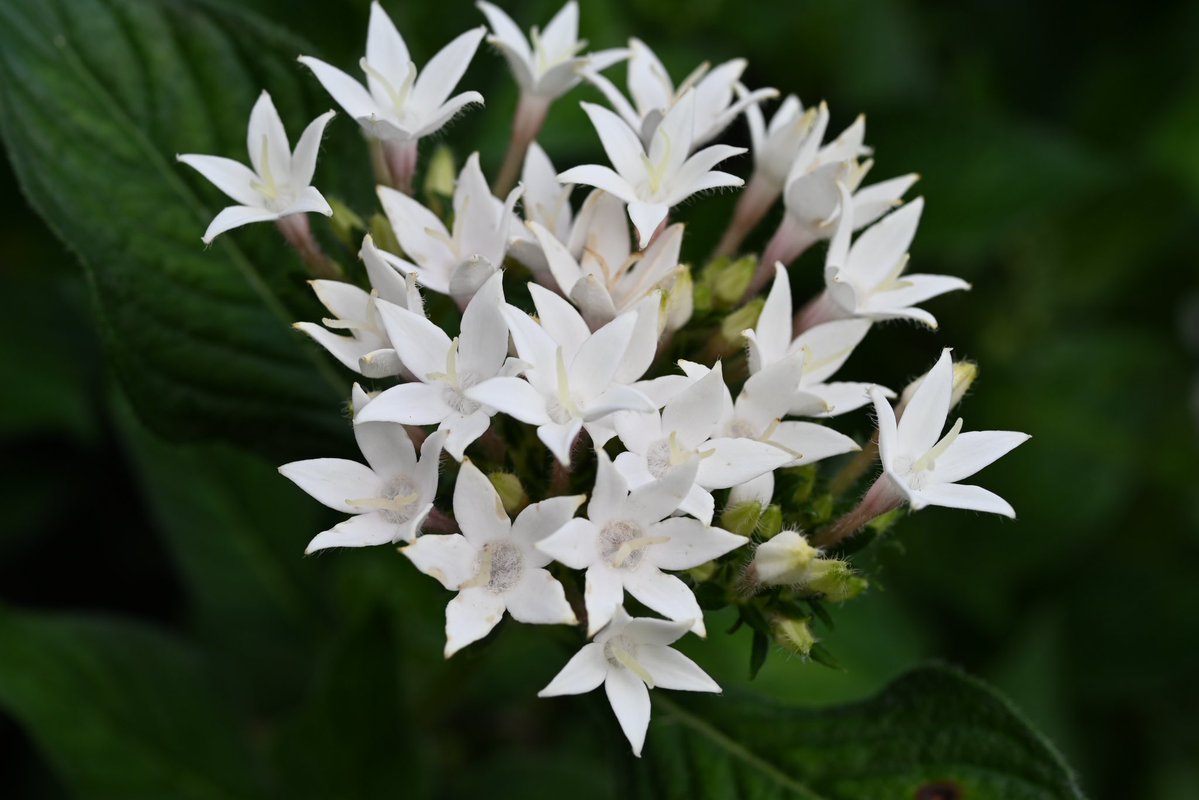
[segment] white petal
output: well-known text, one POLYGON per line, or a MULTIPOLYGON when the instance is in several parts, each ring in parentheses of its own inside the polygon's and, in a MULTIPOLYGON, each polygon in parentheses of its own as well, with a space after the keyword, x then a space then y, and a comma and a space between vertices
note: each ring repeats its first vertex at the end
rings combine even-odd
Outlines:
POLYGON ((887 311, 906 308, 951 291, 968 290, 972 287, 968 282, 953 276, 913 274, 901 276, 894 288, 874 292, 861 310, 866 312, 887 311))
POLYGON ((1029 439, 1029 434, 1007 431, 962 432, 936 460, 933 469, 935 480, 951 483, 967 478, 995 461, 1029 439))
MULTIPOLYGON (((591 335, 590 330, 576 309, 560 296, 540 286, 531 283, 528 287, 536 309, 541 327, 557 345, 562 347, 566 358, 569 362, 591 335)), ((538 356, 527 360, 537 361, 539 367, 543 366, 538 360, 538 356)), ((525 356, 517 341, 518 352, 525 356)), ((549 362, 556 362, 556 352, 549 362)))
MULTIPOLYGON (((600 137, 601 143, 612 165, 623 180, 633 185, 637 185, 648 178, 644 162, 644 151, 637 133, 615 113, 601 106, 585 102, 580 104, 587 114, 600 137)), ((587 181, 569 180, 573 183, 587 183, 587 181)), ((561 175, 560 180, 567 181, 561 175)))
POLYGON ((473 374, 476 380, 496 375, 506 359, 508 351, 508 327, 501 310, 504 300, 502 288, 502 273, 497 272, 485 282, 469 303, 462 316, 459 357, 459 370, 473 374))
POLYGON ((371 235, 367 234, 363 240, 359 255, 365 266, 371 287, 378 292, 379 298, 419 314, 422 309, 411 307, 408 302, 410 293, 405 273, 397 265, 407 263, 379 249, 375 244, 371 235))
POLYGON ((570 519, 557 530, 536 543, 536 549, 565 565, 573 569, 586 569, 597 557, 597 543, 598 529, 595 523, 585 518, 578 517, 570 519))
POLYGON ((288 463, 279 467, 279 472, 321 503, 333 509, 347 513, 359 514, 364 510, 361 506, 352 505, 347 501, 379 497, 383 490, 383 482, 370 468, 357 462, 334 458, 321 458, 288 463))
POLYGON ((537 425, 548 424, 550 420, 546 414, 544 397, 524 379, 513 377, 496 377, 483 382, 467 390, 467 397, 504 413, 528 424, 537 425))
POLYGON ((464 536, 474 545, 480 547, 495 538, 507 536, 510 529, 510 521, 497 492, 487 476, 468 460, 464 462, 457 478, 453 499, 453 505, 455 518, 464 536))
POLYGON ((356 423, 354 429, 356 440, 363 455, 374 472, 383 479, 388 480, 411 473, 415 467, 417 462, 414 448, 410 438, 403 425, 385 422, 371 423, 356 423))
POLYGON ((455 411, 442 399, 446 388, 439 384, 427 384, 412 382, 395 386, 386 390, 370 402, 357 416, 359 422, 387 422, 416 425, 438 424, 455 411))
POLYGON ((487 431, 490 426, 491 415, 484 410, 480 409, 470 414, 453 413, 441 422, 440 429, 446 432, 445 450, 457 461, 462 461, 465 449, 487 431))
POLYGON ((664 434, 676 433, 681 445, 688 449, 693 449, 709 438, 720 420, 720 402, 722 394, 726 391, 721 364, 717 362, 714 368, 706 375, 681 392, 665 405, 661 417, 661 428, 664 434))
POLYGON ((647 560, 663 570, 677 570, 690 569, 715 559, 747 543, 749 539, 715 527, 711 527, 696 520, 682 517, 672 517, 651 527, 646 534, 652 537, 669 537, 669 541, 649 547, 646 551, 647 560))
MULTIPOLYGON (((618 383, 629 384, 641 378, 650 367, 657 353, 662 309, 662 297, 660 291, 653 291, 643 298, 629 313, 634 313, 637 317, 637 322, 624 357, 621 360, 612 379, 618 383)), ((668 228, 663 237, 670 237, 672 228, 668 228)))
POLYGON ((359 121, 379 115, 381 111, 371 95, 363 85, 343 71, 312 57, 301 56, 298 60, 312 71, 314 75, 330 95, 345 111, 349 116, 359 121))
POLYGON ((377 301, 376 307, 389 339, 407 368, 421 381, 431 380, 428 375, 447 372, 447 355, 452 342, 442 329, 423 317, 397 305, 383 301, 377 301))
MULTIPOLYGON (((401 85, 411 67, 411 56, 402 36, 379 2, 372 2, 368 26, 368 33, 365 59, 397 88, 401 85)), ((387 94, 384 89, 381 94, 387 94)), ((380 92, 375 92, 378 97, 380 92)))
POLYGON ((897 440, 900 455, 906 455, 917 458, 930 449, 940 437, 946 423, 952 391, 952 370, 951 349, 945 348, 937 362, 927 374, 905 408, 898 423, 897 440))
POLYGON ((897 451, 898 445, 897 426, 893 409, 889 402, 878 388, 874 388, 869 392, 873 403, 878 427, 878 437, 881 462, 888 473, 893 475, 893 466, 895 461, 900 455, 897 451))
POLYGON ((441 454, 443 449, 445 434, 439 430, 426 437, 420 448, 420 457, 415 476, 418 488, 423 498, 427 498, 430 503, 436 493, 441 454))
POLYGON ((747 380, 736 402, 737 412, 753 421, 756 425, 763 427, 785 415, 799 386, 802 375, 802 354, 791 354, 759 371, 747 380))
POLYGON ((354 337, 337 335, 314 323, 304 322, 293 323, 293 328, 306 334, 323 347, 341 363, 346 367, 356 372, 360 372, 360 360, 366 353, 371 352, 371 345, 365 345, 354 337))
POLYGON ((603 652, 603 644, 589 643, 579 650, 547 686, 537 693, 539 697, 549 697, 565 695, 583 694, 593 690, 603 683, 608 671, 608 664, 603 652))
POLYGON ((401 548, 401 552, 410 559, 419 571, 436 579, 447 589, 457 590, 459 586, 474 577, 477 567, 478 549, 460 534, 438 535, 427 534, 417 538, 413 543, 401 548))
POLYGON ((229 230, 248 224, 258 222, 273 221, 279 218, 279 214, 264 209, 245 206, 231 206, 220 211, 207 228, 202 238, 205 244, 211 243, 216 236, 229 230))
POLYGON ((477 6, 485 15, 494 33, 494 37, 508 47, 513 49, 525 61, 531 60, 532 54, 522 31, 511 18, 500 8, 488 2, 476 2, 477 6))
POLYGON ((259 179, 249 167, 232 159, 216 156, 188 154, 177 156, 177 160, 193 168, 222 192, 242 205, 253 207, 261 206, 263 199, 260 192, 252 187, 259 179))
POLYGON ((265 150, 269 157, 271 174, 281 180, 290 174, 291 156, 289 142, 281 120, 269 94, 263 90, 252 109, 248 125, 247 148, 251 163, 259 175, 266 174, 265 165, 262 159, 265 150))
POLYGON ((596 479, 587 510, 588 517, 598 526, 602 526, 621 514, 628 494, 628 484, 604 451, 596 448, 597 468, 596 479))
POLYGON ((548 54, 554 55, 573 52, 577 40, 578 22, 578 7, 575 0, 568 0, 545 27, 541 34, 541 45, 548 54))
POLYGON ((542 249, 549 269, 561 291, 567 294, 583 278, 583 274, 578 264, 565 246, 549 231, 538 222, 530 222, 528 226, 535 236, 542 249))
POLYGON ((628 86, 642 116, 651 110, 658 109, 663 110, 670 106, 673 100, 674 88, 667 71, 654 52, 639 39, 634 38, 629 41, 630 56, 628 66, 628 86))
POLYGON ((668 215, 669 208, 666 204, 645 202, 634 200, 628 203, 629 217, 638 233, 639 241, 639 247, 643 250, 649 243, 651 238, 659 226, 668 215))
POLYGON ((332 209, 328 202, 315 187, 309 186, 302 189, 290 203, 278 213, 280 217, 303 213, 317 213, 327 216, 332 216, 332 209))
POLYGON ((884 387, 880 387, 874 384, 850 382, 834 382, 809 386, 802 385, 790 410, 791 415, 822 417, 840 415, 858 409, 870 402, 869 391, 878 388, 886 396, 893 396, 892 392, 884 387))
POLYGON ((901 203, 900 197, 919 179, 917 174, 909 174, 868 186, 855 192, 852 201, 854 228, 859 229, 871 223, 901 203))
POLYGON ((627 203, 635 200, 637 196, 635 188, 626 179, 610 168, 598 165, 582 165, 566 170, 558 175, 558 180, 563 183, 577 184, 591 186, 604 191, 627 203))
POLYGON ((950 483, 932 485, 919 490, 909 490, 911 506, 915 510, 931 505, 999 514, 1011 518, 1015 518, 1015 511, 1008 502, 994 493, 979 486, 950 483))
MULTIPOLYGON (((602 564, 595 564, 587 569, 584 595, 584 599, 588 620, 588 636, 593 636, 609 622, 623 603, 624 587, 621 578, 615 571, 602 564)), ((595 553, 595 545, 592 543, 592 552, 595 553)))
POLYGON ((776 429, 769 440, 783 447, 793 454, 798 454, 790 466, 796 466, 812 463, 836 455, 859 450, 859 446, 853 439, 829 427, 813 423, 794 421, 783 421, 776 429))
POLYGON ((774 490, 774 474, 768 472, 752 480, 732 488, 728 501, 728 507, 748 502, 757 502, 765 507, 771 504, 774 490))
POLYGON ((458 264, 458 256, 449 246, 450 235, 440 219, 416 200, 393 189, 381 186, 377 188, 377 195, 404 253, 418 266, 426 270, 446 271, 440 278, 447 283, 449 266, 458 264))
POLYGON ((702 637, 706 635, 702 612, 691 590, 677 577, 660 572, 656 569, 642 569, 630 572, 625 576, 624 585, 631 595, 646 606, 668 618, 679 622, 690 621, 692 631, 702 637))
POLYGON ((565 423, 548 423, 540 425, 537 430, 538 437, 562 465, 569 465, 571 460, 571 450, 577 439, 582 426, 582 420, 572 420, 565 423))
POLYGON ((804 357, 803 384, 823 383, 840 368, 871 328, 870 320, 847 319, 832 321, 817 325, 801 334, 789 347, 791 352, 803 351, 804 357))
POLYGON ((525 550, 526 559, 535 562, 535 566, 541 567, 550 562, 550 556, 535 548, 536 543, 558 531, 570 521, 579 507, 586 499, 585 495, 555 497, 528 505, 519 513, 512 525, 511 534, 512 540, 525 550))
POLYGON ((711 524, 715 509, 715 499, 709 491, 696 484, 691 489, 680 505, 678 511, 683 514, 693 516, 705 525, 711 524))
POLYGON ((630 494, 624 505, 625 515, 644 526, 648 526, 663 519, 675 511, 694 484, 698 466, 697 460, 692 460, 687 463, 674 466, 658 480, 634 490, 630 494))
POLYGON ((430 113, 442 106, 462 77, 474 55, 486 31, 483 26, 460 34, 428 61, 416 79, 409 102, 417 109, 425 113, 430 113))
POLYGON ((750 367, 751 372, 757 372, 764 366, 782 358, 791 344, 792 314, 791 288, 787 271, 784 265, 776 262, 775 269, 775 278, 754 330, 753 345, 750 349, 751 362, 750 367))
POLYGON ((516 621, 528 624, 577 624, 578 620, 566 599, 562 585, 544 568, 527 569, 522 581, 503 595, 508 611, 516 621))
POLYGON ((690 691, 720 693, 721 687, 693 661, 681 653, 667 646, 648 644, 638 648, 637 659, 653 679, 655 688, 690 691))
POLYGON ((328 122, 335 116, 335 112, 329 111, 310 122, 301 135, 290 161, 290 181, 293 186, 310 186, 313 177, 322 137, 328 122))
POLYGON ((868 228, 855 241, 850 252, 847 268, 854 278, 866 285, 875 285, 887 277, 899 261, 906 257, 917 229, 923 208, 923 198, 917 198, 868 228))
POLYGON ((636 315, 625 314, 610 322, 584 341, 569 364, 569 379, 572 392, 585 399, 595 398, 609 388, 614 374, 627 350, 637 322, 636 315))
POLYGON ((707 489, 724 489, 746 482, 789 463, 793 459, 789 453, 771 444, 746 438, 719 438, 703 443, 700 451, 711 451, 712 455, 700 459, 696 483, 707 489))
POLYGON ((335 547, 355 547, 374 546, 396 542, 404 538, 404 531, 399 527, 387 521, 380 513, 368 513, 352 517, 329 530, 319 534, 310 541, 305 550, 306 555, 320 550, 335 547))
POLYGON ((681 638, 689 631, 689 621, 677 622, 670 620, 647 617, 627 618, 620 633, 640 644, 651 645, 669 645, 681 638))
POLYGON ((487 636, 502 618, 505 608, 503 598, 482 587, 471 587, 462 591, 448 603, 446 610, 446 634, 445 657, 449 658, 460 649, 487 636))
POLYGON ((640 757, 650 718, 650 703, 648 690, 645 684, 629 670, 621 668, 609 671, 604 685, 610 703, 620 725, 632 748, 634 755, 640 757))
POLYGON ((482 105, 484 101, 483 97, 478 91, 469 91, 458 94, 446 101, 413 133, 412 138, 421 138, 430 135, 439 130, 465 107, 472 104, 482 105))

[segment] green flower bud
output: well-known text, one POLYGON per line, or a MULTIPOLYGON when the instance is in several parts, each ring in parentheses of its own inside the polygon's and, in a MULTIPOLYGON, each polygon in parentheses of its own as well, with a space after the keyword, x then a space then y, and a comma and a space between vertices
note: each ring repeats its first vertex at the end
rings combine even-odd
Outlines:
POLYGON ((361 217, 342 201, 334 197, 328 197, 327 200, 333 212, 330 222, 334 235, 347 248, 356 249, 361 238, 357 232, 365 232, 366 226, 361 217))
POLYGON ((740 346, 743 342, 743 331, 755 328, 765 302, 763 298, 759 297, 728 315, 722 320, 720 328, 721 336, 727 344, 740 346))
POLYGON ((796 531, 784 531, 758 546, 751 563, 749 575, 755 583, 767 585, 788 585, 799 584, 805 581, 811 564, 819 555, 819 550, 808 543, 805 537, 796 531))
POLYGON ((453 152, 451 148, 444 144, 440 144, 435 149, 428 163, 425 176, 424 189, 425 193, 430 196, 437 195, 448 198, 453 196, 457 173, 453 152))
POLYGON ((757 259, 753 256, 747 256, 729 263, 714 262, 709 268, 711 275, 710 283, 714 304, 718 306, 731 307, 740 302, 757 268, 757 259))
POLYGON ((504 472, 493 472, 487 476, 500 498, 505 511, 511 516, 515 516, 529 504, 529 499, 519 478, 515 474, 504 472))
POLYGON ((402 250, 389 220, 383 214, 377 213, 370 218, 369 225, 369 231, 376 246, 381 250, 394 254, 401 254, 402 250))
POLYGON ((758 528, 758 532, 761 538, 765 539, 769 539, 777 535, 782 529, 782 516, 781 507, 776 504, 772 504, 764 510, 759 520, 758 528))
POLYGON ((757 527, 763 511, 761 504, 755 500, 727 506, 721 516, 720 527, 731 532, 747 537, 753 534, 757 527))
POLYGON ((840 603, 856 597, 866 590, 869 582, 854 573, 847 563, 839 560, 817 559, 810 565, 807 577, 802 586, 804 591, 820 594, 827 600, 840 603))
POLYGON ((683 327, 690 319, 694 310, 694 286, 689 266, 681 265, 675 272, 668 287, 664 287, 662 316, 666 331, 675 331, 683 327))
POLYGON ((814 636, 807 621, 802 619, 790 619, 779 615, 771 619, 771 633, 775 642, 790 652, 806 658, 810 653, 817 640, 814 636))

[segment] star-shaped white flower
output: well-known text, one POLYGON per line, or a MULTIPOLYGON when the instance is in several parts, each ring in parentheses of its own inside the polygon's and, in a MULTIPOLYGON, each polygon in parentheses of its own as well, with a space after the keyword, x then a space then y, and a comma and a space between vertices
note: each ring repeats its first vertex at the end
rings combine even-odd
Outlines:
POLYGON ((890 390, 870 383, 852 382, 826 382, 844 363, 872 326, 870 319, 849 319, 830 321, 811 328, 792 341, 792 313, 791 290, 788 271, 778 262, 775 278, 755 328, 744 333, 748 341, 748 360, 751 373, 756 373, 797 353, 802 357, 802 374, 788 413, 797 416, 821 417, 838 415, 857 409, 869 402, 869 389, 878 387, 888 398, 895 395, 890 390))
POLYGON ((496 272, 484 285, 469 303, 462 316, 460 336, 451 340, 442 329, 420 315, 395 305, 379 303, 382 321, 401 360, 416 380, 386 389, 358 414, 360 422, 390 422, 414 425, 436 425, 446 434, 445 449, 457 460, 462 461, 465 449, 488 429, 494 409, 469 398, 465 394, 471 387, 497 375, 512 373, 518 368, 508 363, 508 328, 501 310, 504 304, 501 273, 496 272))
POLYGON ((651 292, 672 282, 679 267, 679 256, 683 233, 683 224, 669 226, 642 252, 629 252, 627 223, 619 199, 605 193, 600 196, 595 205, 605 205, 615 213, 592 215, 595 225, 584 233, 586 240, 581 260, 576 260, 567 244, 536 222, 528 223, 546 257, 550 272, 561 290, 579 308, 591 327, 596 328, 636 305, 651 292), (622 254, 618 248, 622 244, 627 248, 622 254))
POLYGON ((912 319, 934 328, 938 325, 934 316, 915 305, 947 292, 968 289, 970 284, 956 276, 905 274, 908 261, 908 249, 915 234, 923 206, 923 198, 918 198, 870 227, 850 245, 851 232, 855 227, 854 210, 847 186, 840 184, 839 189, 844 207, 826 258, 825 278, 826 290, 815 302, 808 321, 842 317, 857 317, 871 320, 912 319))
POLYGON ((897 425, 893 408, 878 391, 871 393, 879 423, 879 445, 885 480, 916 510, 932 505, 994 513, 1014 518, 1016 513, 1007 501, 982 487, 959 483, 995 461, 1029 439, 1026 433, 1007 431, 961 432, 963 422, 960 418, 942 437, 953 392, 953 370, 951 351, 947 348, 916 390, 897 425))
POLYGON ((310 69, 328 93, 371 137, 384 141, 411 142, 434 133, 468 104, 484 102, 479 92, 470 91, 449 97, 471 61, 487 29, 480 27, 461 34, 435 55, 419 73, 404 41, 391 19, 377 2, 372 2, 369 22, 366 55, 359 63, 366 76, 366 86, 344 72, 313 57, 301 56, 298 60, 310 69))
POLYGON ((534 548, 534 544, 566 523, 585 499, 582 495, 557 497, 527 506, 511 523, 498 494, 487 477, 468 460, 463 462, 454 490, 454 512, 461 534, 422 536, 401 550, 417 568, 458 593, 447 605, 445 658, 487 635, 507 611, 516 621, 533 624, 577 624, 561 585, 545 568, 552 559, 534 548))
MULTIPOLYGON (((414 540, 432 508, 437 486, 438 469, 444 434, 436 432, 428 437, 421 446, 419 462, 410 439, 402 424, 370 422, 355 425, 355 436, 367 464, 336 458, 323 458, 293 462, 279 467, 279 472, 325 506, 355 516, 317 535, 308 545, 306 554, 331 547, 360 547, 414 540)), ((353 404, 356 415, 370 399, 359 386, 354 385, 353 404)))
POLYGON ((377 189, 378 196, 402 249, 412 264, 405 266, 416 272, 421 285, 442 294, 468 298, 502 265, 508 246, 510 228, 514 219, 513 210, 521 190, 516 187, 503 202, 492 195, 479 165, 478 153, 472 153, 459 174, 453 198, 454 215, 452 233, 437 216, 415 199, 397 190, 382 186, 377 189))
POLYGON ((669 647, 688 631, 688 623, 646 618, 631 618, 621 605, 606 628, 576 653, 551 682, 537 694, 540 698, 587 693, 603 685, 612 708, 635 754, 640 757, 650 718, 649 688, 717 693, 722 690, 693 660, 669 647))
POLYGON ((693 134, 687 140, 687 149, 704 145, 722 132, 745 109, 778 94, 776 89, 763 89, 746 93, 734 100, 735 87, 747 65, 745 59, 734 59, 710 69, 706 62, 695 69, 676 88, 659 58, 639 39, 634 38, 629 40, 628 73, 627 81, 632 103, 608 80, 591 69, 585 75, 604 95, 613 108, 648 146, 660 121, 690 92, 694 90, 695 100, 693 134))
POLYGON ((239 162, 224 157, 192 154, 178 155, 177 159, 194 169, 240 205, 224 208, 211 222, 202 238, 206 245, 224 231, 255 222, 274 221, 291 215, 313 212, 331 216, 333 210, 318 190, 311 185, 324 128, 336 112, 330 111, 316 118, 304 129, 293 153, 281 120, 269 94, 264 90, 253 107, 248 124, 247 149, 252 169, 239 162))
POLYGON ((671 208, 697 192, 722 187, 734 187, 743 185, 741 178, 711 169, 717 164, 733 156, 744 153, 746 149, 724 145, 712 145, 691 155, 697 92, 690 89, 666 112, 645 147, 634 129, 614 113, 600 106, 582 103, 614 168, 597 165, 585 165, 572 168, 559 175, 559 181, 594 186, 618 197, 628 205, 628 214, 639 234, 639 247, 644 248, 671 208))
POLYGON ((616 430, 627 450, 616 457, 614 464, 632 488, 636 489, 663 477, 674 467, 696 459, 699 465, 694 480, 678 509, 710 525, 715 509, 711 490, 728 488, 756 478, 792 461, 794 455, 770 443, 742 437, 716 436, 724 408, 722 400, 728 395, 719 361, 712 370, 670 399, 660 413, 621 413, 615 420, 616 430))
POLYGON ((719 557, 746 543, 747 539, 687 517, 671 517, 694 484, 698 463, 694 460, 671 469, 663 477, 630 492, 627 483, 602 449, 596 448, 597 478, 585 517, 575 518, 536 545, 541 550, 572 569, 586 569, 585 605, 588 617, 588 634, 592 636, 611 620, 622 603, 625 590, 646 606, 675 621, 687 621, 694 633, 705 635, 702 612, 690 588, 678 578, 663 571, 690 569, 719 557))
POLYGON ((377 302, 381 300, 397 305, 423 317, 423 305, 413 273, 405 275, 395 264, 399 259, 377 248, 369 234, 364 238, 359 255, 364 263, 373 291, 369 293, 349 282, 330 280, 314 280, 310 283, 319 300, 334 317, 323 319, 324 327, 310 322, 296 322, 293 327, 305 333, 323 347, 346 367, 370 378, 388 377, 402 374, 402 365, 379 317, 377 302), (337 335, 334 330, 345 330, 349 335, 337 335))
POLYGON ((467 397, 537 427, 538 437, 563 465, 570 463, 570 448, 581 429, 586 428, 597 446, 611 438, 612 429, 602 424, 611 413, 621 410, 653 410, 657 407, 642 393, 627 385, 638 379, 650 365, 657 344, 658 296, 653 295, 593 333, 578 312, 560 296, 532 283, 528 286, 538 313, 538 322, 516 307, 507 305, 504 311, 518 355, 526 364, 525 378, 498 376, 467 390, 467 397))
POLYGON ((501 51, 522 91, 551 101, 561 96, 578 84, 583 69, 601 71, 627 57, 628 53, 622 49, 611 49, 584 55, 578 54, 587 47, 587 41, 578 39, 578 6, 574 0, 569 0, 542 30, 532 27, 528 41, 518 26, 503 10, 488 2, 478 2, 477 5, 487 18, 493 33, 487 40, 501 51))

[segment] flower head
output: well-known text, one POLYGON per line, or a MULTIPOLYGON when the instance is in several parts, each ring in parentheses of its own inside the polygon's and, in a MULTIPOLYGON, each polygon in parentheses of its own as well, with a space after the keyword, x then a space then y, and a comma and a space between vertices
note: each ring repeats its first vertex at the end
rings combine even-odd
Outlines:
POLYGON ((366 76, 366 86, 346 73, 313 57, 301 56, 298 60, 310 69, 333 99, 374 138, 386 141, 413 141, 434 133, 468 104, 484 102, 479 92, 470 91, 449 97, 468 66, 487 29, 480 27, 461 34, 436 54, 419 74, 403 38, 379 3, 373 2, 371 8, 366 55, 359 63, 366 76))
MULTIPOLYGON (((324 458, 293 462, 279 467, 279 472, 321 503, 331 508, 354 516, 313 538, 306 550, 307 554, 330 547, 360 547, 414 540, 432 508, 437 486, 438 469, 444 434, 438 432, 431 435, 422 444, 418 461, 413 444, 403 426, 395 423, 366 422, 355 425, 355 436, 367 464, 336 458, 324 458)), ((355 384, 353 394, 353 404, 356 415, 370 398, 355 384)))
POLYGON ((579 496, 555 497, 526 507, 512 523, 489 479, 468 460, 463 463, 454 489, 454 512, 461 534, 425 535, 401 550, 419 570, 437 579, 446 588, 458 592, 446 607, 446 658, 451 656, 461 648, 486 636, 507 612, 517 621, 535 624, 573 624, 577 622, 560 584, 545 568, 552 559, 535 548, 534 544, 566 523, 586 498, 579 496))
POLYGON ((314 120, 304 129, 293 153, 281 120, 269 94, 264 90, 253 107, 248 126, 247 147, 251 168, 231 159, 216 156, 189 154, 176 156, 179 161, 190 166, 239 204, 225 208, 211 222, 202 238, 207 245, 218 235, 230 229, 255 222, 279 220, 290 215, 312 212, 332 216, 332 209, 318 190, 311 185, 322 135, 326 126, 336 112, 329 111, 314 120))
POLYGON ((724 145, 713 145, 690 155, 694 142, 696 91, 690 89, 665 114, 645 145, 628 123, 609 110, 593 104, 582 103, 614 168, 597 165, 577 166, 559 175, 560 181, 594 186, 612 194, 628 204, 628 215, 639 233, 639 246, 644 249, 671 208, 697 192, 715 188, 742 186, 741 178, 711 169, 728 158, 743 153, 746 149, 724 145))
POLYGON ((607 624, 621 607, 625 590, 650 608, 675 621, 687 621, 692 631, 705 635, 702 613, 691 590, 678 578, 662 570, 683 570, 701 565, 745 544, 748 539, 685 517, 672 517, 694 484, 698 464, 694 459, 668 470, 662 477, 631 491, 628 484, 601 448, 596 448, 597 478, 585 517, 574 518, 538 544, 539 549, 570 568, 586 570, 585 602, 590 636, 607 624))
POLYGON ((595 638, 572 657, 554 679, 538 693, 541 698, 586 693, 603 685, 612 708, 635 754, 640 757, 650 717, 649 689, 656 688, 717 693, 721 688, 689 658, 668 646, 687 633, 689 623, 646 618, 631 618, 621 605, 614 611, 611 622, 595 638))
POLYGON ((975 510, 1015 517, 1015 512, 1008 502, 982 487, 958 484, 1031 438, 1027 434, 1008 431, 962 432, 961 418, 942 436, 949 412, 954 387, 951 351, 947 348, 914 393, 897 424, 893 409, 878 391, 871 392, 879 423, 879 447, 885 475, 879 479, 888 481, 916 511, 930 505, 975 510))

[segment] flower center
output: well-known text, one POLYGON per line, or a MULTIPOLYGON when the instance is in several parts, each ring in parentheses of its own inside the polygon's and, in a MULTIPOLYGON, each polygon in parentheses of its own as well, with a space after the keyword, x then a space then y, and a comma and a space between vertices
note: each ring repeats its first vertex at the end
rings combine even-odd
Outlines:
POLYGON ((660 478, 672 467, 670 441, 663 439, 655 442, 647 449, 646 454, 647 469, 654 478, 660 478))
POLYGON ((613 568, 622 569, 636 569, 642 561, 645 549, 650 546, 668 541, 670 537, 645 537, 643 528, 635 522, 624 520, 609 522, 600 532, 598 546, 601 557, 613 568))
POLYGON ((518 583, 524 572, 524 558, 519 548, 509 541, 496 541, 485 545, 480 552, 478 563, 478 572, 474 584, 484 586, 491 592, 497 594, 506 592, 518 583))
POLYGON ((759 435, 759 431, 747 421, 740 419, 734 419, 728 426, 728 430, 730 437, 739 438, 757 439, 759 435))
POLYGON ((618 669, 627 669, 633 672, 646 683, 648 687, 653 688, 654 682, 648 671, 636 658, 638 646, 636 641, 624 635, 616 635, 604 643, 603 653, 606 660, 611 667, 618 669))
POLYGON ((390 481, 385 487, 383 498, 390 503, 382 509, 383 517, 392 524, 399 525, 409 522, 418 510, 417 502, 420 497, 420 493, 415 483, 407 476, 400 476, 390 481))

